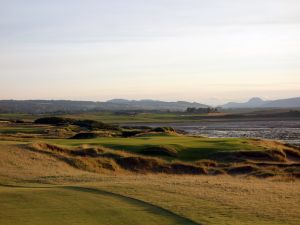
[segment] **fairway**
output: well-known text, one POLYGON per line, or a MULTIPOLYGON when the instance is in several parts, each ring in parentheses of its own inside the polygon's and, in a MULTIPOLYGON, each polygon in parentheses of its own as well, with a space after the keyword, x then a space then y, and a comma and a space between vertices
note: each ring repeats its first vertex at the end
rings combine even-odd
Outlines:
MULTIPOLYGON (((299 180, 288 177, 275 176, 269 179, 258 179, 254 177, 231 176, 227 175, 203 176, 199 175, 145 174, 136 173, 119 167, 114 171, 105 170, 100 166, 98 171, 92 173, 84 167, 77 167, 70 163, 79 158, 85 162, 96 162, 100 164, 85 164, 102 166, 102 157, 121 153, 113 149, 103 153, 99 152, 99 157, 85 156, 76 156, 65 153, 61 154, 53 149, 53 155, 45 153, 50 152, 51 148, 40 151, 30 150, 28 143, 30 139, 24 142, 0 141, 0 184, 13 184, 17 186, 0 186, 0 225, 49 225, 74 224, 127 225, 202 224, 213 225, 218 224, 235 225, 246 224, 275 225, 299 224, 299 180), (20 185, 25 187, 16 187, 20 185)), ((236 151, 250 146, 254 151, 257 146, 251 140, 243 139, 212 139, 178 136, 156 136, 154 137, 124 138, 104 138, 83 140, 63 139, 44 139, 44 141, 69 146, 70 150, 81 144, 96 145, 119 145, 118 148, 127 146, 128 150, 141 148, 145 145, 177 145, 179 152, 186 153, 186 158, 179 154, 180 159, 188 159, 187 155, 201 157, 201 153, 197 156, 196 151, 201 152, 209 151, 213 148, 217 151, 236 151)), ((256 144, 272 144, 272 142, 259 142, 256 144)), ((165 162, 159 161, 165 166, 172 165, 165 162)), ((137 157, 132 153, 125 153, 130 156, 137 157)), ((208 168, 211 172, 215 168, 208 168)))
POLYGON ((0 225, 154 225, 216 225, 220 224, 229 225, 299 225, 299 206, 300 149, 282 142, 249 138, 210 138, 186 134, 167 127, 159 127, 154 129, 111 127, 107 124, 78 120, 69 124, 47 124, 4 122, 0 128, 0 225), (84 139, 78 138, 77 134, 83 134, 84 139), (92 138, 86 134, 95 134, 92 138))
POLYGON ((177 215, 171 212, 142 201, 100 190, 80 187, 63 187, 41 188, 24 188, 0 187, 0 224, 3 225, 22 225, 51 225, 60 224, 71 225, 75 224, 78 225, 82 224, 97 225, 153 225, 157 224, 166 225, 171 225, 182 224, 191 225, 198 224, 177 215))
POLYGON ((212 154, 220 152, 228 152, 244 150, 254 151, 257 150, 262 150, 263 148, 259 146, 252 140, 240 138, 218 138, 212 139, 208 138, 185 136, 148 136, 146 137, 122 138, 101 138, 80 140, 68 139, 48 139, 47 142, 54 144, 64 145, 71 146, 78 146, 84 144, 93 145, 95 146, 99 145, 114 149, 137 153, 143 153, 148 147, 167 146, 174 148, 178 153, 178 159, 186 161, 191 161, 210 158, 212 154))

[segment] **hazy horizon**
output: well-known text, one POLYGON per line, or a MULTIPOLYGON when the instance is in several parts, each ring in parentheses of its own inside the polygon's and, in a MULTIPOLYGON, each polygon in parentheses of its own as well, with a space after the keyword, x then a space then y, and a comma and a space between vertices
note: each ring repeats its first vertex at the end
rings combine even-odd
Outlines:
POLYGON ((184 100, 216 105, 232 101, 242 102, 257 96, 268 100, 298 97, 300 92, 300 2, 296 0, 237 1, 231 0, 214 0, 210 1, 188 0, 154 0, 144 1, 132 0, 98 1, 94 0, 80 1, 57 0, 46 2, 32 0, 24 1, 1 1, 0 15, 0 99, 62 99, 103 101, 116 98, 133 99, 154 99, 169 101, 184 100))
MULTIPOLYGON (((259 98, 265 101, 282 100, 280 99, 267 99, 261 98, 256 96, 248 99, 238 101, 226 101, 218 99, 213 99, 210 101, 204 102, 194 101, 190 101, 182 99, 173 100, 155 99, 131 99, 121 98, 117 98, 102 100, 84 99, 85 100, 75 99, 0 99, 0 101, 6 100, 10 101, 11 100, 32 101, 37 101, 41 100, 50 101, 56 101, 54 100, 61 101, 84 101, 101 102, 105 102, 113 100, 119 100, 138 101, 142 101, 146 100, 155 101, 176 102, 183 101, 193 103, 198 103, 211 106, 218 107, 216 106, 221 106, 225 104, 233 102, 236 103, 245 103, 255 98, 259 98)), ((300 98, 300 97, 296 96, 292 97, 290 98, 300 98)))

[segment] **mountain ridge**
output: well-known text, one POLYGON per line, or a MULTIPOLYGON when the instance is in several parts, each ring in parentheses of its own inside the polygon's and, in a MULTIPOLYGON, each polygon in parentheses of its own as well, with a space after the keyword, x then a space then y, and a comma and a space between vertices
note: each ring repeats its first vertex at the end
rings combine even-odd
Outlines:
POLYGON ((132 110, 149 111, 153 110, 156 111, 185 111, 188 107, 201 108, 206 108, 210 106, 194 102, 176 101, 178 102, 170 102, 154 100, 135 100, 117 99, 113 99, 105 102, 83 101, 61 100, 0 100, 0 113, 42 113, 65 112, 76 112, 99 111, 128 111, 132 110))
POLYGON ((300 97, 289 98, 285 99, 269 100, 264 100, 258 97, 254 97, 245 102, 241 103, 235 102, 230 102, 223 105, 221 105, 221 107, 226 109, 227 108, 299 108, 300 106, 300 97))

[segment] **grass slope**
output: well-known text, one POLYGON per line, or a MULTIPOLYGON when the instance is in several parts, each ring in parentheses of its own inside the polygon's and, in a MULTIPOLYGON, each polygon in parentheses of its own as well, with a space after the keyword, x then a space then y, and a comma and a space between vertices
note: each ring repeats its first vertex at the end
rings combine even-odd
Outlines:
POLYGON ((252 140, 237 138, 223 138, 215 139, 194 137, 184 136, 163 136, 150 136, 146 137, 126 138, 102 138, 81 140, 67 139, 59 139, 47 140, 47 142, 54 144, 64 145, 71 146, 78 146, 83 144, 96 145, 101 145, 110 148, 118 150, 122 150, 131 152, 140 153, 144 151, 149 147, 162 146, 168 146, 173 148, 177 150, 179 160, 191 161, 210 158, 214 154, 220 152, 236 151, 247 150, 262 150, 263 148, 256 145, 252 140))
POLYGON ((174 225, 179 224, 193 225, 198 224, 179 216, 171 212, 150 204, 137 200, 119 195, 93 189, 77 187, 59 188, 22 188, 0 187, 0 225, 20 224, 25 225, 52 225, 57 224, 74 225, 72 224, 83 225, 87 224, 91 225, 95 224, 110 225, 153 225, 157 224, 166 225, 174 225))
POLYGON ((50 156, 26 150, 23 146, 6 142, 0 145, 0 183, 7 184, 25 185, 31 187, 25 188, 20 188, 5 186, 0 187, 0 225, 13 224, 51 225, 60 224, 125 224, 194 224, 185 217, 199 224, 213 225, 217 224, 232 225, 242 224, 247 225, 257 224, 262 225, 300 225, 300 210, 299 206, 300 198, 300 181, 286 178, 259 179, 255 178, 244 178, 219 175, 220 176, 154 175, 139 175, 117 174, 110 175, 90 173, 75 169, 66 163, 50 156), (47 184, 47 188, 41 188, 42 184, 47 184), (66 186, 55 186, 50 184, 68 185, 66 186))
POLYGON ((300 185, 299 181, 279 180, 246 179, 226 176, 209 177, 205 176, 175 176, 150 175, 146 176, 120 177, 104 179, 101 182, 93 183, 96 188, 106 189, 116 193, 140 199, 170 210, 178 214, 197 222, 207 225, 251 225, 255 224, 262 225, 300 225, 300 220, 299 216, 300 210, 299 204, 300 198, 300 185))

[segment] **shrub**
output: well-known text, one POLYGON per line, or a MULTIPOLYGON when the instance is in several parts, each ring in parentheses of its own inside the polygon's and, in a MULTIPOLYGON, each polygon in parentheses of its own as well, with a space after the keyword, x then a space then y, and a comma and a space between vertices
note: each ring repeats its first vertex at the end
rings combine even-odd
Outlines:
POLYGON ((76 151, 73 151, 73 153, 74 155, 83 156, 97 157, 99 152, 98 152, 97 148, 84 148, 84 149, 76 151))
POLYGON ((172 173, 179 174, 208 174, 207 170, 203 167, 198 166, 186 163, 179 162, 171 163, 172 173))
POLYGON ((215 161, 211 160, 198 160, 200 161, 196 161, 195 164, 200 166, 211 167, 217 167, 218 165, 219 164, 215 161))
POLYGON ((148 147, 144 150, 139 153, 146 155, 159 156, 164 156, 177 157, 177 150, 174 148, 170 146, 152 146, 148 147))
POLYGON ((294 157, 300 159, 300 151, 296 149, 284 149, 284 151, 286 154, 287 155, 291 157, 294 157))
POLYGON ((42 117, 44 118, 40 118, 34 121, 34 123, 38 124, 42 124, 57 125, 69 125, 75 122, 73 121, 75 120, 71 119, 58 117, 42 117))
POLYGON ((72 124, 91 130, 97 129, 108 130, 118 130, 118 128, 119 127, 108 124, 92 120, 77 120, 72 124))
POLYGON ((112 125, 96 121, 92 120, 77 120, 68 118, 54 117, 45 117, 35 120, 36 125, 37 124, 41 124, 60 125, 75 125, 89 130, 93 130, 97 129, 102 130, 119 130, 119 127, 112 125))
POLYGON ((128 130, 126 131, 122 131, 122 137, 132 137, 142 133, 144 132, 137 130, 128 130))
POLYGON ((156 127, 158 128, 153 128, 152 131, 157 132, 176 132, 176 130, 174 128, 170 127, 156 127))
POLYGON ((79 133, 72 137, 71 139, 89 139, 96 138, 98 137, 96 133, 90 132, 81 132, 83 133, 79 133))
POLYGON ((238 166, 234 166, 230 168, 229 168, 227 172, 230 174, 247 174, 258 171, 258 167, 253 165, 236 165, 238 166))

